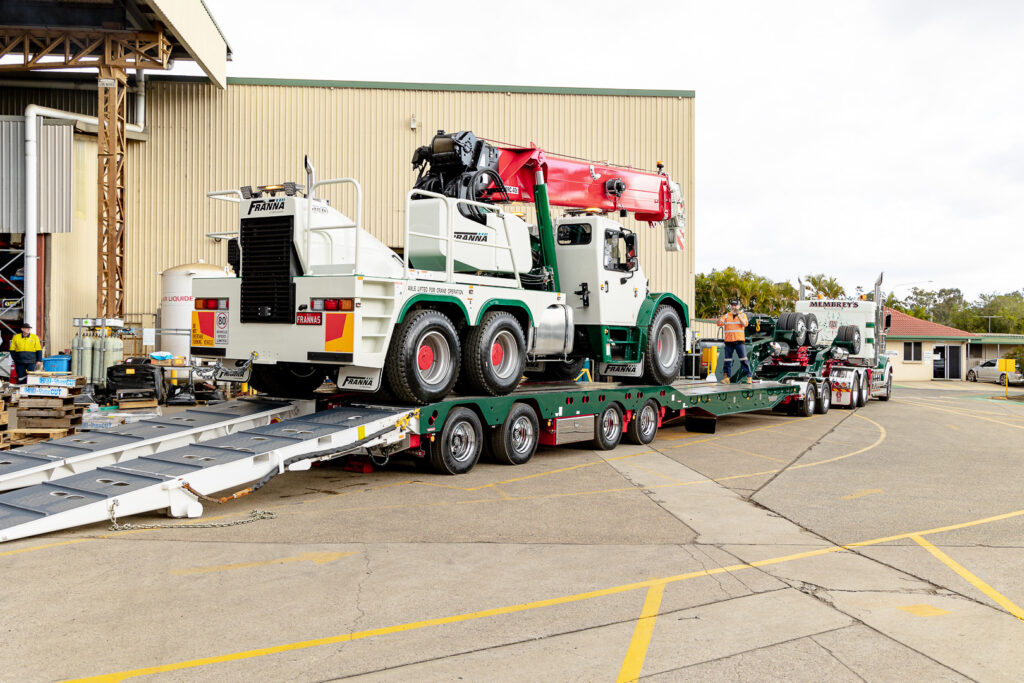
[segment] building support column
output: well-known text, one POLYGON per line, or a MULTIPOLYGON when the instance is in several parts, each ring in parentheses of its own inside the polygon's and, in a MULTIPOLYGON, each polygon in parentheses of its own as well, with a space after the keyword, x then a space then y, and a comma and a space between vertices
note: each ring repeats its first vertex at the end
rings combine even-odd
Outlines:
MULTIPOLYGON (((99 316, 121 318, 124 313, 125 196, 124 178, 125 174, 126 124, 126 71, 122 67, 101 66, 99 70, 98 109, 98 195, 98 257, 97 312, 99 316)), ((118 49, 116 41, 108 41, 108 49, 118 49)))

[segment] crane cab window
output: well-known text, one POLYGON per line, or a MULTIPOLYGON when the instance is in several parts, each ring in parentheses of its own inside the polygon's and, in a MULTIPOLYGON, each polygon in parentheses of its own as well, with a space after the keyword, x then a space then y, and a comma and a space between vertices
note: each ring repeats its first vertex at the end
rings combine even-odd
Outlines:
POLYGON ((638 268, 637 247, 635 234, 629 231, 611 230, 605 230, 604 257, 604 266, 606 270, 621 272, 630 272, 638 268))
POLYGON ((559 225, 557 229, 557 241, 559 245, 566 246, 574 246, 590 244, 592 239, 592 226, 588 223, 571 223, 559 225))

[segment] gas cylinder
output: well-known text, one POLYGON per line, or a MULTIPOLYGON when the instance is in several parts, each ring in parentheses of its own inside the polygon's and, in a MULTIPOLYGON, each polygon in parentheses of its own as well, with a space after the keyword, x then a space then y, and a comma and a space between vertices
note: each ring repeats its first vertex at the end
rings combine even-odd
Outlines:
POLYGON ((99 386, 105 385, 105 349, 106 337, 101 334, 94 339, 94 344, 92 364, 92 382, 99 386))
POLYGON ((106 338, 104 345, 105 356, 103 376, 105 380, 107 373, 107 369, 115 365, 120 364, 123 360, 123 351, 124 345, 123 340, 118 336, 112 335, 106 338))
POLYGON ((80 328, 73 339, 71 349, 71 373, 73 377, 79 374, 79 360, 81 355, 82 333, 80 328))
POLYGON ((93 350, 95 341, 94 337, 84 332, 81 339, 79 364, 77 373, 85 377, 87 382, 92 382, 92 368, 93 350))

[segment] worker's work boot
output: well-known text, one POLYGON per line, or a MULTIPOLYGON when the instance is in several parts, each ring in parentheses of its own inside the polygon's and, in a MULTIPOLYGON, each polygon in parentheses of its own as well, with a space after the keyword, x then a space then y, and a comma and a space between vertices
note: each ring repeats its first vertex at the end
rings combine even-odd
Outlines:
POLYGON ((748 384, 752 384, 753 382, 752 377, 748 376, 747 376, 745 380, 745 383, 748 384))
POLYGON ((724 377, 721 381, 722 384, 730 384, 731 382, 730 378, 728 377, 724 377))

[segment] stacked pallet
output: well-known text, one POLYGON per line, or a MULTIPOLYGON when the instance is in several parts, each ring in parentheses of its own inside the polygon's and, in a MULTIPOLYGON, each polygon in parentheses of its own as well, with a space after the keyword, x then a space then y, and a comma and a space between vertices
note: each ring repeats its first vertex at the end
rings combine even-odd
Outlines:
POLYGON ((9 450, 11 446, 8 433, 9 419, 8 407, 4 399, 0 397, 0 451, 9 450))
POLYGON ((80 395, 87 378, 61 373, 38 372, 29 374, 25 385, 19 387, 19 398, 16 414, 17 428, 8 430, 11 444, 15 446, 26 445, 73 434, 81 426, 84 407, 75 405, 75 398, 80 395))

